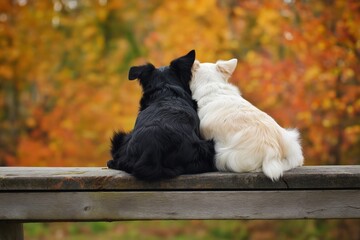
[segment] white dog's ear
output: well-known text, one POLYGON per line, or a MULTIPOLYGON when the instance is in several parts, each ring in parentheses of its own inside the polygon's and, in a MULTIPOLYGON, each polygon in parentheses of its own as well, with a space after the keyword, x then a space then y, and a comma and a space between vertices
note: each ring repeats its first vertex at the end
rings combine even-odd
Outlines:
POLYGON ((217 70, 223 74, 225 76, 226 80, 228 80, 230 76, 231 76, 235 69, 237 65, 237 59, 233 58, 235 59, 227 60, 229 61, 220 60, 216 62, 216 66, 217 70))
POLYGON ((192 71, 194 72, 198 69, 200 68, 200 62, 197 60, 195 60, 192 67, 192 71))

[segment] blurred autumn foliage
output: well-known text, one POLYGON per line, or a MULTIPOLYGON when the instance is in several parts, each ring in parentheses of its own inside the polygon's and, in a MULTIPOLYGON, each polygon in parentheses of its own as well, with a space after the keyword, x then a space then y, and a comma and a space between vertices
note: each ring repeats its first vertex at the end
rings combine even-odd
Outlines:
POLYGON ((306 164, 359 164, 360 138, 360 0, 321 0, 317 1, 295 0, 272 1, 202 0, 167 1, 163 0, 133 1, 101 0, 56 0, 50 1, 22 0, 1 0, 0 8, 0 165, 43 166, 104 166, 108 157, 109 139, 113 131, 119 129, 131 130, 137 113, 140 89, 136 83, 127 81, 127 72, 130 66, 150 61, 158 66, 167 64, 173 58, 195 48, 199 61, 213 61, 235 57, 239 59, 238 67, 231 81, 239 86, 244 96, 261 109, 273 116, 282 126, 299 128, 302 135, 306 164))

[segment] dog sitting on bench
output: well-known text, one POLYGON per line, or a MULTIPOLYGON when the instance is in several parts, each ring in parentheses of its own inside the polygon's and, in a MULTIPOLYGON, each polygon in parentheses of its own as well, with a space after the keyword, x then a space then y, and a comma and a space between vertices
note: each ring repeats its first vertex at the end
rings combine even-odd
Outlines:
POLYGON ((254 106, 242 97, 238 88, 227 82, 237 66, 237 59, 232 59, 227 61, 218 61, 215 63, 202 63, 195 61, 193 67, 193 75, 190 84, 194 99, 198 102, 201 134, 206 139, 213 139, 215 143, 216 156, 215 161, 216 168, 221 171, 244 172, 263 171, 265 175, 274 181, 279 179, 282 175, 284 171, 303 165, 303 158, 301 146, 299 142, 299 132, 295 129, 285 129, 279 126, 274 119, 254 106))
POLYGON ((197 103, 192 99, 189 85, 192 75, 191 69, 195 58, 195 51, 193 50, 186 55, 172 61, 169 66, 156 68, 151 64, 131 67, 129 74, 129 80, 138 79, 143 90, 143 95, 140 101, 140 108, 134 128, 130 133, 118 132, 113 134, 111 150, 112 160, 108 161, 107 166, 112 169, 116 169, 125 171, 140 179, 150 181, 175 177, 182 174, 190 174, 214 171, 214 144, 212 140, 206 141, 201 138, 199 127, 200 122, 197 113, 197 103))

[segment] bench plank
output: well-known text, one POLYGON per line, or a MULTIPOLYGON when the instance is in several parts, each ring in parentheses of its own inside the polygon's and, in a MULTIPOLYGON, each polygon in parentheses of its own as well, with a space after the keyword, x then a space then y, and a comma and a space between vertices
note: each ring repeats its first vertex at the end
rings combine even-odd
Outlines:
POLYGON ((358 190, 314 190, 308 191, 299 190, 295 191, 190 191, 186 192, 180 191, 154 192, 150 191, 130 192, 38 192, 20 193, 16 192, 0 193, 0 220, 15 220, 27 222, 32 221, 103 221, 149 219, 290 219, 313 218, 355 218, 360 216, 360 195, 358 190))
POLYGON ((174 179, 155 182, 145 182, 137 180, 125 172, 96 167, 57 168, 11 167, 0 167, 0 191, 67 191, 71 190, 78 191, 121 190, 125 191, 138 190, 231 190, 258 190, 262 189, 266 190, 297 189, 360 189, 360 165, 347 165, 345 166, 308 166, 300 167, 284 173, 283 178, 276 182, 273 182, 262 173, 222 173, 218 172, 192 175, 184 175, 174 179))

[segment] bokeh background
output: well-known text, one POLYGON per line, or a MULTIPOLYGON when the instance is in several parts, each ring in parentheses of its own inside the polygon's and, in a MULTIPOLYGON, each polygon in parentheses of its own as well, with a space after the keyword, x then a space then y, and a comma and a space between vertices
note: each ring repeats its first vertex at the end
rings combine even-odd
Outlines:
MULTIPOLYGON (((272 116, 284 127, 297 127, 301 133, 306 165, 345 164, 360 164, 360 0, 275 0, 271 1, 251 0, 126 0, 1 0, 0 5, 0 166, 104 166, 109 157, 109 139, 115 129, 131 130, 137 114, 141 90, 136 82, 127 81, 127 74, 130 66, 151 62, 157 66, 166 65, 173 59, 195 48, 198 60, 211 62, 221 59, 238 58, 239 64, 230 82, 240 87, 245 98, 272 116)), ((69 223, 25 224, 26 236, 30 239, 135 239, 145 234, 148 238, 212 239, 360 239, 360 220, 305 220, 301 221, 172 221, 108 223, 69 223)))

